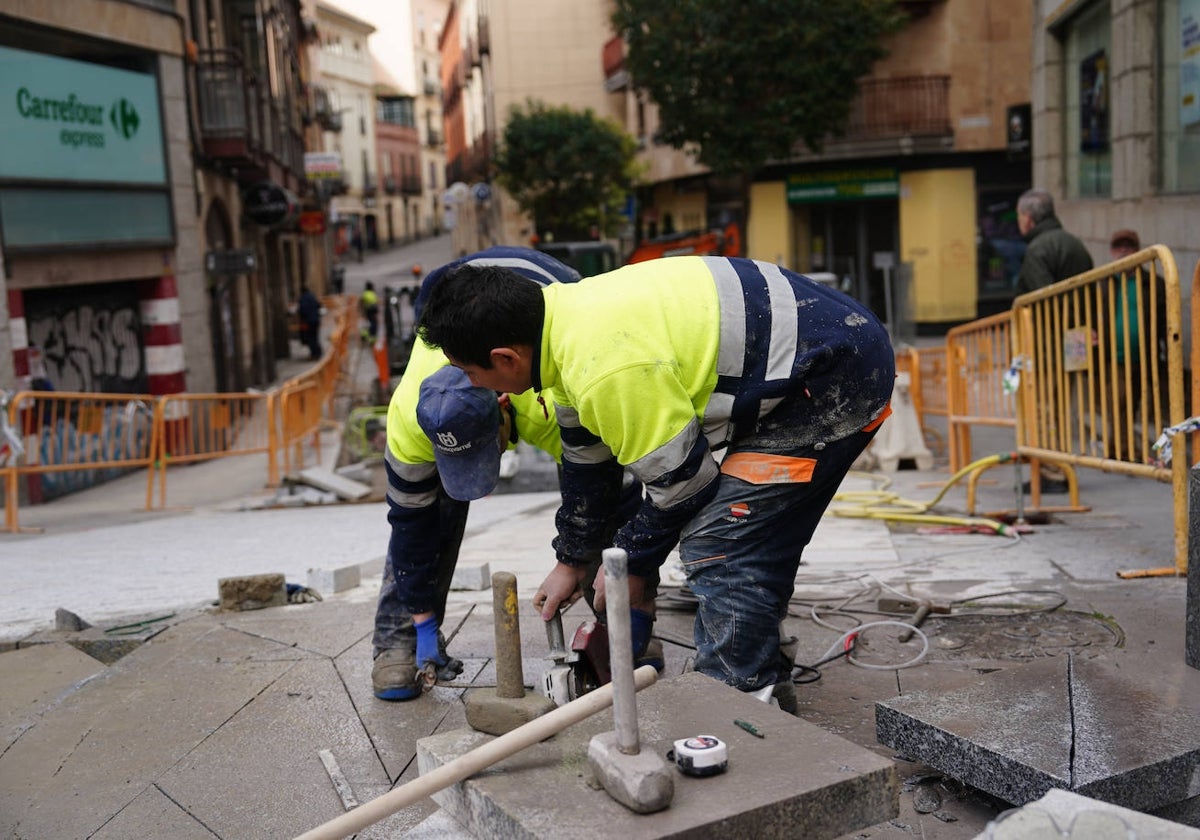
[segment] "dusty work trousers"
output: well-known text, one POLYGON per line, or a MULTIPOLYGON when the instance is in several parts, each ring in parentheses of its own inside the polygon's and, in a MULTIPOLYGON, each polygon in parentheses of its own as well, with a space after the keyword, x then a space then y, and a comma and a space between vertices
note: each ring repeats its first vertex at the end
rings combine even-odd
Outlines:
MULTIPOLYGON (((467 519, 469 503, 452 499, 439 488, 438 508, 439 524, 439 538, 436 573, 435 610, 439 628, 443 628, 446 603, 454 574, 467 519)), ((415 645, 416 635, 411 614, 400 602, 390 551, 386 558, 377 606, 373 639, 374 652, 377 656, 380 650, 415 645)))
POLYGON ((786 409, 774 426, 734 441, 724 459, 716 497, 692 519, 681 536, 680 553, 689 587, 699 602, 693 631, 697 652, 694 669, 746 692, 790 679, 791 667, 780 652, 779 626, 787 612, 803 550, 851 466, 873 438, 879 421, 842 439, 816 442, 790 448, 780 445, 779 425, 787 426, 786 409))

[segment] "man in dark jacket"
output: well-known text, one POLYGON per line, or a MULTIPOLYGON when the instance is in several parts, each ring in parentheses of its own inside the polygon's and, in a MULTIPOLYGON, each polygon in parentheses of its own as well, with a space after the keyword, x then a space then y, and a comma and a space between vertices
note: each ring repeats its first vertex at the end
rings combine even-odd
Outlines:
MULTIPOLYGON (((1017 206, 1018 226, 1024 240, 1028 243, 1018 276, 1017 293, 1024 294, 1085 272, 1093 268, 1093 260, 1082 242, 1064 229, 1055 214, 1053 199, 1049 193, 1042 190, 1032 189, 1021 194, 1017 206)), ((1068 488, 1065 472, 1055 464, 1042 462, 1039 469, 1042 493, 1066 493, 1068 488)), ((1030 491, 1029 481, 1022 487, 1026 493, 1030 491)))
POLYGON ((1092 258, 1082 242, 1064 229, 1055 214, 1053 199, 1050 194, 1042 190, 1032 189, 1020 195, 1017 206, 1018 226, 1023 238, 1028 244, 1018 276, 1017 293, 1023 294, 1093 269, 1092 258))

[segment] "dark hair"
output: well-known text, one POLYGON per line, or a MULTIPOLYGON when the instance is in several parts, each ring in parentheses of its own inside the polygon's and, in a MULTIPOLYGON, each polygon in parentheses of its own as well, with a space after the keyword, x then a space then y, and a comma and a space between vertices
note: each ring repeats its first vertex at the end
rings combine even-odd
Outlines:
POLYGON ((541 286, 505 267, 464 264, 449 271, 433 286, 418 327, 418 335, 430 346, 441 349, 456 361, 491 369, 490 351, 495 348, 524 345, 536 348, 540 341, 545 305, 541 286))

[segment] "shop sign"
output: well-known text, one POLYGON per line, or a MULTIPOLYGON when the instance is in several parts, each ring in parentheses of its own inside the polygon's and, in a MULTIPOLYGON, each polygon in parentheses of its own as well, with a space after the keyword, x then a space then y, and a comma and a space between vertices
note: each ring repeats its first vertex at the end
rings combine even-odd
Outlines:
POLYGON ((306 234, 315 235, 323 234, 326 230, 325 214, 321 211, 304 211, 300 213, 299 221, 298 225, 301 232, 306 234))
POLYGON ((786 196, 789 203, 801 203, 888 198, 896 198, 899 192, 898 174, 895 169, 885 168, 881 169, 843 170, 808 173, 795 173, 788 176, 786 196))
POLYGON ((4 150, 0 157, 0 178, 147 184, 160 185, 167 183, 157 82, 153 75, 0 46, 0 136, 4 136, 4 150))
POLYGON ((253 272, 257 266, 255 250, 251 249, 232 249, 234 250, 208 251, 205 255, 205 269, 210 274, 239 274, 253 272))
POLYGON ((257 224, 268 227, 278 226, 296 218, 299 208, 297 197, 279 185, 269 182, 263 182, 248 189, 243 196, 243 209, 246 215, 257 224))
POLYGON ((306 176, 311 179, 339 179, 342 175, 342 165, 340 152, 307 152, 304 156, 304 166, 306 176))

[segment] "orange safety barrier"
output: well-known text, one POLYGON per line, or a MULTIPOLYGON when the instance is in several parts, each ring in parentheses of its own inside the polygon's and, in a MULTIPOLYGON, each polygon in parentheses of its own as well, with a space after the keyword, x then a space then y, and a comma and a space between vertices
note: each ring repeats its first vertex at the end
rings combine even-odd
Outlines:
POLYGON ((972 461, 971 426, 982 425, 1013 428, 1015 444, 1016 398, 1005 392, 1003 380, 1013 358, 1011 343, 1011 312, 1003 312, 953 328, 947 332, 945 354, 947 362, 945 384, 950 470, 954 474, 972 461))
POLYGON ((279 397, 281 428, 281 445, 285 474, 303 468, 305 462, 304 451, 304 438, 310 438, 318 461, 321 453, 320 430, 322 415, 322 399, 319 384, 313 380, 283 387, 279 397))
MULTIPOLYGON (((160 437, 161 446, 149 478, 151 485, 156 473, 159 480, 159 506, 166 506, 167 467, 178 464, 193 463, 225 457, 262 453, 268 456, 270 472, 278 450, 273 422, 275 393, 242 393, 188 394, 182 393, 160 397, 156 406, 156 418, 164 432, 160 437)), ((153 493, 148 487, 148 501, 153 493)))
MULTIPOLYGON (((26 493, 35 501, 84 488, 103 480, 135 469, 152 468, 160 443, 162 424, 152 396, 139 394, 107 394, 68 392, 25 391, 16 393, 8 403, 6 416, 7 432, 20 441, 21 453, 17 454, 11 440, 6 444, 10 450, 4 472, 5 530, 19 533, 18 510, 21 476, 27 477, 26 493)), ((147 487, 146 507, 151 508, 151 489, 147 487)))
MULTIPOLYGON (((1014 343, 1020 364, 1020 386, 1017 390, 1016 439, 1019 456, 1171 482, 1174 496, 1175 568, 1122 573, 1123 577, 1182 573, 1187 567, 1188 473, 1185 436, 1180 432, 1171 439, 1177 455, 1168 468, 1157 462, 1153 444, 1163 430, 1185 419, 1181 292, 1175 260, 1167 247, 1156 245, 1087 272, 1016 298, 1012 308, 1014 343)), ((1041 503, 1037 470, 1031 470, 1033 506, 1041 503)), ((1066 475, 1073 505, 1078 505, 1078 492, 1072 470, 1066 475)))

